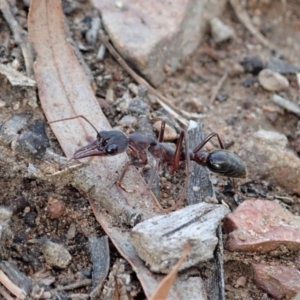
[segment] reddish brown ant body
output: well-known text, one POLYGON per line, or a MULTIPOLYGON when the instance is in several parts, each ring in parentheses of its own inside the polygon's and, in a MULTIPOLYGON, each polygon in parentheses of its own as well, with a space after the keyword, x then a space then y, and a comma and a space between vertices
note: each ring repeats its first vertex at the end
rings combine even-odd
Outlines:
POLYGON ((186 139, 186 131, 181 131, 175 150, 166 143, 163 142, 164 131, 165 127, 165 121, 162 121, 161 129, 157 140, 150 136, 135 132, 127 136, 123 132, 115 130, 103 131, 98 131, 94 125, 84 116, 80 115, 50 122, 51 123, 74 119, 78 118, 82 118, 92 126, 96 132, 97 136, 95 141, 77 150, 71 159, 79 159, 96 156, 113 156, 124 152, 128 149, 138 160, 129 161, 125 166, 117 182, 120 187, 125 190, 122 185, 122 181, 127 171, 128 167, 132 165, 136 167, 144 167, 148 162, 147 150, 157 161, 155 171, 153 171, 148 183, 148 189, 152 184, 154 176, 159 167, 163 166, 172 174, 181 166, 187 165, 189 169, 189 160, 193 161, 202 166, 206 167, 211 171, 221 175, 233 178, 245 178, 247 173, 245 165, 237 155, 225 149, 221 139, 217 133, 211 133, 198 145, 192 150, 188 149, 186 140, 184 148, 182 142, 186 139), (221 149, 216 150, 209 152, 203 149, 206 143, 214 137, 217 137, 221 149))

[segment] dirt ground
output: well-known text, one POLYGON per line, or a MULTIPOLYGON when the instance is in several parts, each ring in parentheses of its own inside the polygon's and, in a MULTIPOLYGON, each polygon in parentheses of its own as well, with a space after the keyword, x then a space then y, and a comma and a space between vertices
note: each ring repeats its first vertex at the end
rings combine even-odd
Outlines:
MULTIPOLYGON (((229 76, 220 91, 216 100, 210 105, 209 103, 212 91, 226 71, 226 67, 238 64, 247 56, 259 56, 266 62, 274 55, 258 43, 239 21, 229 5, 221 19, 235 30, 237 38, 216 46, 208 33, 199 48, 182 66, 175 74, 171 75, 158 89, 164 95, 176 99, 176 106, 192 113, 203 114, 199 121, 204 124, 206 133, 218 132, 230 150, 235 150, 236 143, 243 143, 249 134, 261 129, 277 131, 286 135, 290 142, 290 147, 300 154, 298 143, 300 124, 297 116, 283 111, 270 101, 271 93, 264 91, 259 85, 254 75, 243 73, 233 77, 229 76), (215 56, 209 55, 208 51, 215 52, 215 56)), ((14 261, 20 270, 29 275, 39 272, 46 278, 54 278, 56 287, 71 284, 77 278, 91 278, 91 263, 87 237, 93 234, 100 236, 105 234, 95 219, 88 202, 80 193, 71 187, 57 189, 51 184, 35 179, 12 176, 3 167, 0 171, 0 205, 13 207, 12 221, 10 226, 11 234, 1 246, 0 259, 14 261), (41 254, 38 239, 45 236, 55 242, 63 242, 72 256, 72 263, 64 270, 49 268, 41 254), (49 205, 54 198, 64 204, 63 215, 58 218, 52 218, 49 214, 49 205)), ((277 45, 279 51, 290 54, 290 63, 299 64, 296 48, 300 43, 300 2, 295 0, 288 1, 263 1, 248 1, 248 13, 259 26, 267 38, 277 45)), ((120 86, 126 87, 132 80, 107 52, 104 62, 96 61, 98 46, 94 49, 87 46, 84 35, 89 25, 89 20, 94 14, 88 1, 64 1, 64 9, 73 38, 81 51, 96 80, 97 86, 96 96, 103 99, 108 88, 118 90, 120 86)), ((249 261, 264 262, 272 262, 277 259, 276 255, 242 254, 225 252, 226 299, 273 299, 255 286, 249 261), (247 278, 247 283, 240 285, 238 279, 243 276, 247 278)), ((127 290, 127 299, 146 299, 134 273, 129 265, 123 261, 113 245, 110 245, 111 255, 111 270, 114 265, 130 278, 124 284, 127 290)), ((277 194, 284 195, 295 200, 294 205, 284 205, 295 214, 299 215, 300 209, 299 198, 268 183, 256 181, 250 187, 243 190, 246 196, 259 196, 265 198, 277 194), (257 190, 265 192, 259 194, 257 190)), ((1 52, 1 63, 13 62, 14 57, 13 50, 17 48, 12 36, 4 20, 0 16, 1 36, 2 45, 8 37, 7 47, 1 52)), ((102 99, 100 104, 112 126, 121 126, 120 120, 124 116, 102 99)), ((16 1, 15 13, 19 22, 26 29, 26 22, 28 7, 21 1, 16 1)), ((289 76, 291 87, 284 95, 289 99, 299 103, 299 90, 295 77, 289 76)), ((23 106, 18 108, 12 107, 1 108, 1 122, 5 117, 25 110, 23 106)), ((62 155, 58 144, 49 127, 46 128, 52 150, 62 155)), ((280 256, 280 260, 288 264, 297 258, 297 254, 288 252, 280 256)), ((92 287, 88 284, 73 291, 65 291, 65 295, 88 292, 92 287)), ((114 283, 108 280, 104 283, 106 291, 113 289, 114 283)), ((178 188, 173 183, 167 187, 175 190, 167 192, 171 195, 176 194, 178 188)), ((217 186, 221 186, 225 179, 212 177, 217 186)), ((155 103, 150 103, 153 112, 160 107, 155 103)), ((129 126, 122 129, 127 133, 136 129, 129 126)), ((20 58, 20 71, 24 71, 23 62, 20 58)), ((163 198, 169 197, 163 188, 163 198)))

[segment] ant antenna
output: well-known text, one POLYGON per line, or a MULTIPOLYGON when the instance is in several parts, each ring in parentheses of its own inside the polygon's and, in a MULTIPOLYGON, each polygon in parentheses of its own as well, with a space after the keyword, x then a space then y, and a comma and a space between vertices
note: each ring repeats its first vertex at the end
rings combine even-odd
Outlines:
POLYGON ((53 121, 47 122, 50 123, 54 123, 63 121, 70 120, 78 118, 82 118, 83 119, 88 123, 89 123, 92 128, 96 131, 98 139, 99 137, 100 139, 100 137, 99 133, 97 129, 85 116, 81 115, 78 115, 74 117, 65 118, 53 121))

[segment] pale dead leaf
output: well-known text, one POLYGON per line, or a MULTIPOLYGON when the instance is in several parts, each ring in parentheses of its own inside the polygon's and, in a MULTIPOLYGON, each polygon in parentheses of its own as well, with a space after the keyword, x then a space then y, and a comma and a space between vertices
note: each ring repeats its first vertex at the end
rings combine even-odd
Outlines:
MULTIPOLYGON (((32 0, 28 20, 29 37, 37 56, 34 66, 34 70, 41 104, 48 121, 83 115, 88 119, 100 130, 110 130, 111 128, 101 110, 86 76, 78 61, 73 49, 66 39, 64 19, 61 6, 61 1, 55 0, 32 0)), ((132 167, 126 176, 125 186, 131 190, 139 189, 139 193, 129 194, 120 192, 115 183, 127 160, 126 153, 111 157, 96 158, 89 166, 90 171, 95 177, 95 183, 90 182, 88 190, 83 186, 77 188, 88 192, 92 188, 99 188, 99 198, 106 190, 108 199, 103 203, 112 215, 120 214, 122 210, 122 203, 129 203, 135 207, 147 207, 149 212, 153 211, 153 202, 150 193, 143 193, 145 185, 138 172, 132 167), (120 204, 120 210, 117 214, 114 209, 120 204)), ((73 120, 50 124, 50 125, 67 157, 72 156, 77 149, 96 139, 96 134, 92 127, 83 120, 79 118, 73 120)))

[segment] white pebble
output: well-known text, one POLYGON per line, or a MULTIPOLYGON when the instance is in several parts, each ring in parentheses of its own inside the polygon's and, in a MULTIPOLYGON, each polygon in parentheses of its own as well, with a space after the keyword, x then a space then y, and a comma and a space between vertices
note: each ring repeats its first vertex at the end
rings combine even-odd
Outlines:
POLYGON ((264 69, 259 73, 258 78, 260 84, 265 90, 273 92, 277 92, 288 89, 289 86, 289 82, 285 77, 278 73, 268 69, 264 69))

